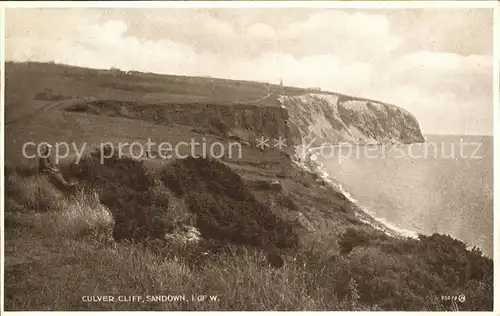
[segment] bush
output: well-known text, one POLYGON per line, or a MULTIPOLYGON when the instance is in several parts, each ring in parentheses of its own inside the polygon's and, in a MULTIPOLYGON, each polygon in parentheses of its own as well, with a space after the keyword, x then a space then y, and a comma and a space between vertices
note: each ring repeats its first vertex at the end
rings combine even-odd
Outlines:
POLYGON ((369 234, 364 231, 353 228, 348 228, 340 237, 339 241, 340 253, 343 254, 349 254, 355 247, 368 245, 370 242, 370 238, 369 234))
POLYGON ((230 128, 224 122, 217 118, 214 118, 210 120, 209 124, 209 128, 211 132, 217 135, 221 135, 225 136, 229 134, 230 128))
MULTIPOLYGON (((466 303, 457 305, 460 310, 491 310, 493 305, 493 278, 493 261, 482 256, 481 252, 476 249, 468 250, 463 242, 445 235, 435 234, 431 236, 419 236, 419 239, 391 238, 362 232, 350 229, 343 234, 339 243, 344 253, 350 253, 346 257, 349 273, 356 282, 361 303, 371 306, 377 306, 385 310, 450 310, 455 308, 450 301, 441 300, 442 295, 459 295, 465 293, 466 303), (471 291, 472 286, 476 288, 476 292, 471 291)), ((342 290, 347 292, 344 281, 338 292, 341 298, 342 290)))
POLYGON ((166 166, 163 170, 161 174, 161 179, 166 187, 167 187, 176 194, 180 197, 187 193, 189 189, 189 183, 194 181, 194 179, 190 178, 194 175, 183 164, 176 161, 172 164, 166 166))
POLYGON ((276 215, 266 206, 257 200, 243 182, 241 177, 221 162, 202 158, 189 158, 176 161, 162 172, 161 178, 167 187, 180 195, 184 195, 189 208, 197 217, 197 225, 204 237, 217 239, 239 244, 258 245, 271 244, 281 248, 294 247, 298 245, 298 237, 290 226, 276 215))
MULTIPOLYGON (((239 244, 260 245, 270 243, 281 248, 294 247, 298 244, 298 238, 291 227, 271 212, 269 208, 258 201, 236 173, 219 161, 193 158, 188 158, 181 160, 177 160, 162 171, 160 177, 164 185, 180 196, 184 196, 187 208, 196 216, 196 224, 204 237, 217 239, 239 244)), ((120 158, 114 156, 100 163, 100 153, 96 152, 83 158, 78 165, 67 165, 68 172, 82 183, 98 191, 101 203, 110 209, 115 220, 114 238, 119 240, 124 238, 140 240, 150 238, 162 238, 165 232, 174 228, 175 224, 167 222, 172 216, 165 215, 168 210, 169 201, 168 194, 147 170, 143 163, 126 157, 120 158)))
POLYGON ((432 285, 425 284, 432 278, 431 273, 427 272, 424 266, 412 266, 410 257, 404 257, 394 254, 388 254, 380 251, 378 247, 369 246, 371 247, 357 247, 349 256, 349 263, 352 276, 357 282, 361 301, 367 304, 378 304, 382 309, 397 310, 419 310, 426 306, 425 296, 431 293, 432 289, 432 285), (421 286, 425 287, 423 292, 421 292, 421 286))
POLYGON ((248 200, 253 198, 251 191, 245 186, 240 176, 227 166, 220 161, 201 158, 189 157, 185 159, 177 160, 171 165, 165 168, 160 176, 162 180, 168 188, 180 195, 196 190, 205 189, 216 195, 224 195, 236 200, 243 201, 248 200))
POLYGON ((470 280, 487 280, 493 273, 493 262, 482 255, 481 251, 476 248, 468 250, 465 243, 446 235, 434 234, 430 236, 420 235, 417 251, 422 255, 432 272, 440 275, 449 287, 454 287, 464 286, 470 280))
POLYGON ((113 233, 114 239, 127 239, 162 238, 165 231, 165 223, 162 216, 168 207, 168 197, 159 190, 155 190, 155 181, 142 162, 126 157, 119 157, 115 155, 101 163, 100 150, 82 158, 79 164, 71 164, 67 166, 68 172, 79 180, 81 184, 96 190, 99 194, 100 202, 111 211, 115 220, 115 228, 113 233))

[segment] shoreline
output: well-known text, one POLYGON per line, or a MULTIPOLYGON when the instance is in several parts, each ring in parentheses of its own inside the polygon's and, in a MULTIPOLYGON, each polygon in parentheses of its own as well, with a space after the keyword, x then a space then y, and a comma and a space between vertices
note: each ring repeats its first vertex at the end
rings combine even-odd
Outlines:
MULTIPOLYGON (((356 216, 361 222, 370 226, 379 231, 383 232, 389 236, 397 238, 412 238, 414 239, 418 238, 418 232, 400 227, 388 221, 384 218, 378 217, 371 211, 352 196, 349 192, 345 190, 341 183, 336 182, 334 178, 326 171, 322 163, 317 162, 313 157, 315 148, 309 148, 303 156, 302 160, 298 159, 294 159, 293 162, 300 167, 307 171, 315 174, 332 188, 343 194, 352 204, 356 206, 356 210, 354 210, 356 216)), ((358 146, 354 144, 353 146, 358 146)))
POLYGON ((360 221, 392 237, 399 238, 418 238, 418 232, 399 227, 395 224, 388 222, 386 219, 378 217, 366 207, 362 205, 347 191, 343 188, 342 184, 336 182, 334 178, 329 175, 325 170, 323 164, 317 162, 310 157, 313 157, 315 148, 314 148, 306 150, 307 151, 302 159, 293 159, 294 164, 307 171, 315 174, 332 188, 343 194, 352 204, 356 206, 355 214, 360 221))
MULTIPOLYGON (((383 232, 389 236, 396 238, 407 238, 418 239, 418 234, 429 235, 429 233, 420 233, 417 231, 400 227, 396 224, 389 222, 385 218, 379 217, 372 211, 363 205, 357 200, 339 183, 325 170, 323 163, 316 161, 316 156, 314 152, 318 148, 310 148, 303 156, 302 161, 294 162, 309 172, 313 173, 334 189, 343 194, 352 204, 356 206, 355 214, 359 220, 375 229, 383 232)), ((477 242, 472 243, 463 239, 456 237, 450 233, 449 235, 456 239, 460 240, 468 245, 467 249, 470 250, 478 246, 477 242)), ((483 256, 492 259, 493 255, 485 252, 485 250, 480 248, 483 252, 483 256)), ((353 147, 358 145, 352 144, 353 147)))

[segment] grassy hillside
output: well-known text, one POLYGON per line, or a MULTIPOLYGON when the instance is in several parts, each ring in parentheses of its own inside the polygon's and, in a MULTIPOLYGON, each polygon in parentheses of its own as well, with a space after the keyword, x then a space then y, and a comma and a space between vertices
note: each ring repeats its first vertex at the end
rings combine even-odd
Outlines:
MULTIPOLYGON (((492 310, 493 262, 476 249, 468 250, 463 243, 444 235, 422 236, 418 240, 390 237, 361 222, 356 215, 359 208, 317 176, 294 165, 288 151, 271 148, 260 150, 251 144, 244 146, 241 158, 225 156, 219 159, 191 158, 169 160, 112 156, 102 164, 96 146, 101 143, 168 141, 172 143, 203 138, 208 144, 238 140, 238 134, 225 133, 222 125, 177 119, 164 124, 151 119, 136 119, 138 115, 150 118, 151 112, 144 104, 173 107, 192 106, 195 111, 207 105, 216 105, 218 116, 234 122, 233 130, 243 122, 251 122, 270 135, 280 129, 270 118, 285 120, 275 95, 304 93, 303 89, 232 80, 173 76, 90 69, 42 63, 6 63, 5 273, 5 310, 492 310), (66 192, 49 178, 36 172, 36 160, 21 157, 21 148, 26 141, 55 143, 59 141, 87 144, 85 157, 76 165, 72 154, 59 163, 65 178, 79 180, 76 192, 66 192), (174 302, 149 302, 147 295, 178 295, 174 302), (114 297, 114 302, 86 302, 85 298, 99 295, 114 297), (82 101, 107 115, 96 115, 80 107, 82 101), (142 296, 142 301, 119 302, 119 296, 142 296), (233 117, 223 110, 229 108, 242 109, 233 117), (467 298, 462 303, 451 298, 462 294, 467 298), (199 295, 213 296, 201 301, 199 295), (131 106, 124 110, 122 104, 131 106)), ((198 117, 206 117, 209 113, 203 110, 198 117)))
POLYGON ((220 140, 220 132, 197 126, 196 120, 190 123, 157 124, 154 119, 148 120, 140 120, 124 115, 95 116, 87 111, 68 112, 63 110, 83 102, 101 100, 112 102, 129 102, 140 105, 153 104, 182 105, 189 104, 233 106, 275 107, 278 114, 281 110, 275 97, 266 97, 285 88, 287 94, 299 93, 301 89, 287 88, 260 83, 208 78, 189 77, 136 73, 129 74, 117 71, 89 69, 46 63, 6 63, 6 144, 7 162, 18 163, 23 143, 30 141, 38 142, 45 141, 53 143, 61 141, 95 144, 110 141, 122 142, 145 141, 148 137, 157 142, 168 141, 174 143, 186 139, 206 137, 208 143, 220 140))
MULTIPOLYGON (((464 243, 443 235, 421 236, 419 240, 393 238, 372 229, 352 217, 349 202, 340 195, 317 193, 304 202, 293 189, 279 195, 269 183, 244 180, 225 165, 218 162, 192 158, 175 162, 156 172, 148 172, 144 162, 125 159, 113 159, 103 166, 89 156, 82 165, 63 166, 66 174, 79 178, 84 185, 75 196, 65 197, 44 178, 27 170, 8 170, 6 198, 6 259, 5 264, 6 310, 488 310, 492 309, 493 263, 477 250, 467 250, 464 243), (120 295, 142 295, 142 302, 88 303, 81 298, 88 295, 111 295, 118 300, 120 295), (178 238, 163 239, 162 234, 182 236, 185 225, 199 227, 203 242, 190 243, 178 238), (150 302, 147 295, 180 295, 186 298, 173 302, 150 302), (275 253, 284 259, 284 267, 277 269, 269 267, 269 255, 275 253), (202 294, 216 296, 214 301, 196 302, 191 297, 202 294), (302 210, 310 226, 293 217, 295 210, 302 210), (445 299, 462 295, 467 299, 463 302, 445 299), (307 204, 312 202, 320 210, 308 210, 307 204)), ((290 181, 301 179, 303 188, 313 187, 315 192, 322 192, 311 175, 289 176, 290 181)))
MULTIPOLYGON (((56 64, 27 62, 28 63, 18 63, 6 62, 6 84, 9 91, 6 101, 7 106, 16 105, 23 101, 32 100, 35 95, 49 89, 58 95, 65 97, 84 97, 105 100, 142 101, 151 103, 158 102, 187 103, 196 102, 235 103, 257 100, 267 95, 268 92, 279 94, 291 94, 304 93, 304 89, 274 85, 264 83, 203 77, 195 77, 164 75, 134 72, 128 73, 117 70, 90 69, 56 64)), ((279 106, 274 102, 268 103, 264 102, 257 104, 262 105, 279 106)))

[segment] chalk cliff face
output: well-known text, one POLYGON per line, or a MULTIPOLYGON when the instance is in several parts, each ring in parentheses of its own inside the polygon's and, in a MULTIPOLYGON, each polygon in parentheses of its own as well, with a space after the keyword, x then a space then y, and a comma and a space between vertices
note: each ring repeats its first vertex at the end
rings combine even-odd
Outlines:
POLYGON ((292 139, 294 143, 303 139, 308 143, 316 146, 337 144, 341 143, 362 144, 407 143, 420 142, 424 141, 418 122, 412 114, 405 110, 395 106, 373 101, 358 99, 332 94, 310 93, 301 95, 278 97, 282 105, 289 111, 291 134, 297 136, 292 139))

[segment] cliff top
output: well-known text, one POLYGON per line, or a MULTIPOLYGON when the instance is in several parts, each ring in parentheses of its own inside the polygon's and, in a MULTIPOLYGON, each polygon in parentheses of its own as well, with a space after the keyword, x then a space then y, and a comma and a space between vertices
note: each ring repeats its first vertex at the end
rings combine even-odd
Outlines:
POLYGON ((92 97, 96 99, 107 100, 139 101, 143 103, 215 103, 221 105, 238 105, 247 104, 279 107, 278 96, 282 95, 291 96, 311 93, 325 95, 333 95, 338 97, 340 102, 353 101, 364 101, 394 105, 364 97, 352 96, 335 92, 320 90, 316 88, 302 88, 255 81, 226 79, 204 76, 186 76, 149 73, 134 71, 126 71, 118 69, 94 69, 54 63, 30 62, 6 62, 6 80, 10 83, 9 90, 6 96, 7 116, 9 115, 9 105, 18 104, 31 98, 38 93, 54 94, 63 97, 92 97))

